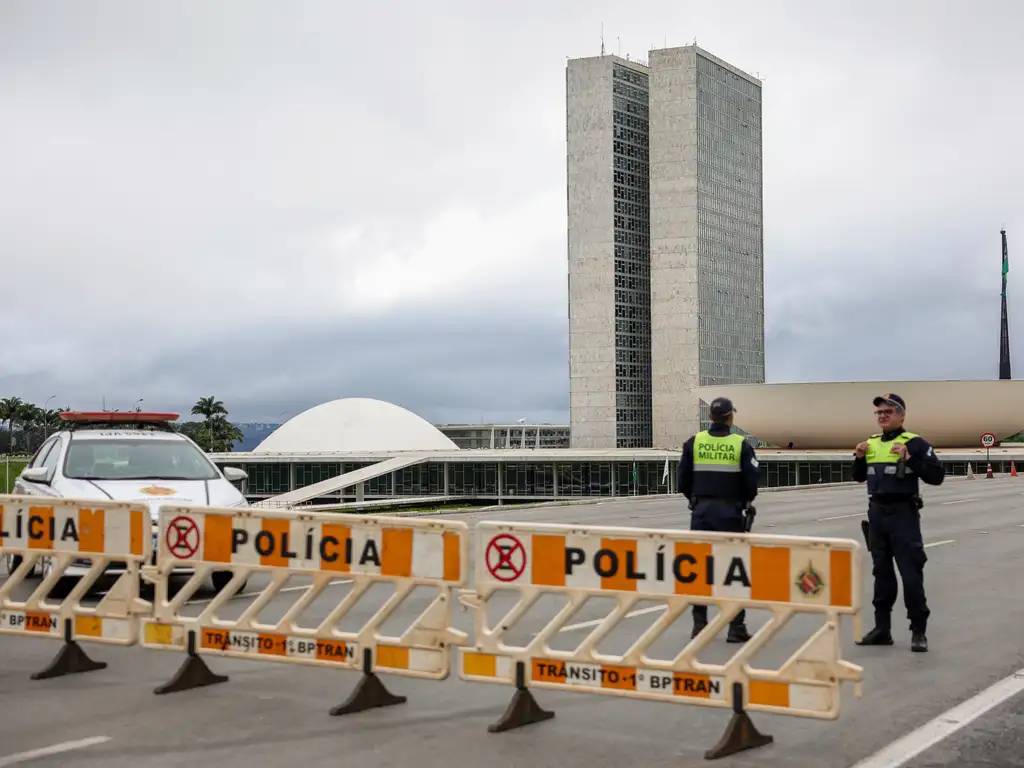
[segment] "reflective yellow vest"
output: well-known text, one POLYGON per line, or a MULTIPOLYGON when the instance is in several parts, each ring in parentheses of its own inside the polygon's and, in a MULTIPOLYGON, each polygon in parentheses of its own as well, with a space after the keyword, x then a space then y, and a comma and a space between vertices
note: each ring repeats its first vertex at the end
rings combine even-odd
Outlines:
POLYGON ((892 452, 892 446, 897 443, 906 445, 909 441, 918 436, 914 433, 904 432, 886 442, 879 433, 868 438, 865 456, 867 464, 867 487, 869 495, 900 496, 912 497, 919 495, 919 483, 916 475, 908 465, 903 468, 903 478, 899 477, 898 455, 892 452))

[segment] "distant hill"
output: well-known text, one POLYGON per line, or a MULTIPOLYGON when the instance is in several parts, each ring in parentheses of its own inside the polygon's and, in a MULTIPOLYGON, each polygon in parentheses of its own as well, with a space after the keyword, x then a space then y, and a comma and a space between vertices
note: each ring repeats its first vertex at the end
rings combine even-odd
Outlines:
POLYGON ((254 450, 256 446, 281 425, 274 423, 238 423, 235 425, 243 433, 244 439, 241 443, 234 445, 233 450, 237 452, 241 452, 254 450))

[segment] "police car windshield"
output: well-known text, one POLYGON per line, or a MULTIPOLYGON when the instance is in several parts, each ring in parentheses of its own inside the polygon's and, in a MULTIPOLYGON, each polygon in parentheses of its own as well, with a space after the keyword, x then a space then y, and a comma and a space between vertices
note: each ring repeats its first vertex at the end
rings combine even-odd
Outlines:
POLYGON ((183 440, 155 440, 123 438, 98 440, 72 439, 65 463, 65 476, 69 478, 91 480, 207 480, 216 478, 217 474, 213 466, 197 448, 183 440))

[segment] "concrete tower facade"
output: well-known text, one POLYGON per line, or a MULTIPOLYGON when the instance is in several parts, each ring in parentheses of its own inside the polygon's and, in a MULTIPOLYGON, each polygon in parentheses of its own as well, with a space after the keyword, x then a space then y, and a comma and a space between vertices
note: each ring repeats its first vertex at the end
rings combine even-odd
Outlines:
POLYGON ((761 82, 695 46, 651 51, 649 67, 610 56, 571 60, 567 68, 567 126, 570 361, 570 411, 573 448, 676 447, 706 419, 694 386, 764 381, 761 141, 761 82))
POLYGON ((570 338, 570 409, 572 445, 578 448, 639 447, 651 446, 649 220, 647 67, 612 56, 570 60, 566 73, 567 107, 569 310, 570 338))

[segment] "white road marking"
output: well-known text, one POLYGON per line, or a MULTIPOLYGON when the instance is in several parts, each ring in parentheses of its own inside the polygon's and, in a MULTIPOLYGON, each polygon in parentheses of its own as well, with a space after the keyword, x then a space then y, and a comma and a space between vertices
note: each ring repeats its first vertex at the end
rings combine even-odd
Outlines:
POLYGON ((853 768, 897 768, 937 743, 941 741, 1016 694, 1024 690, 1024 669, 1021 669, 986 689, 973 697, 942 714, 871 756, 857 763, 853 768))
POLYGON ((924 545, 924 548, 927 548, 941 546, 946 544, 950 544, 955 542, 954 538, 949 540, 943 540, 929 543, 924 545))
POLYGON ((834 516, 819 518, 815 521, 819 522, 824 521, 849 518, 863 516, 866 514, 863 512, 857 512, 857 513, 834 516))
MULTIPOLYGON (((559 633, 592 627, 599 625, 604 619, 602 618, 564 626, 559 631, 559 633)), ((662 612, 668 607, 664 605, 659 605, 641 609, 627 613, 624 618, 630 618, 658 612, 662 612)))
POLYGON ((110 741, 111 737, 107 736, 97 736, 79 740, 63 742, 46 747, 10 755, 0 758, 0 768, 25 762, 41 757, 58 754, 88 747, 110 741))
POLYGON ((977 498, 969 498, 967 499, 963 499, 941 502, 942 505, 949 505, 977 501, 977 498))
MULTIPOLYGON (((308 590, 311 585, 296 585, 298 586, 286 587, 278 590, 278 593, 283 593, 308 590)), ((263 590, 258 591, 239 593, 232 596, 230 600, 242 598, 253 597, 262 594, 263 590)), ((210 603, 214 598, 208 598, 204 599, 186 601, 186 605, 194 605, 210 603)), ((351 580, 345 579, 330 581, 327 586, 333 586, 343 584, 351 583, 351 580)))

